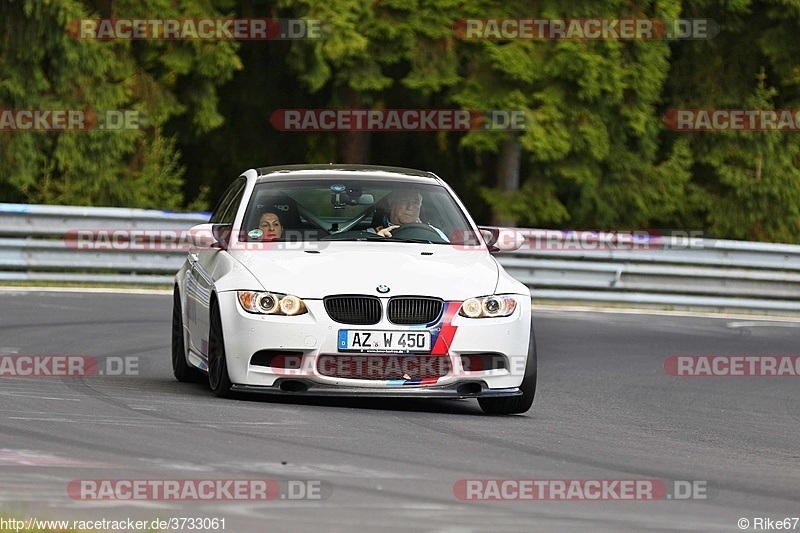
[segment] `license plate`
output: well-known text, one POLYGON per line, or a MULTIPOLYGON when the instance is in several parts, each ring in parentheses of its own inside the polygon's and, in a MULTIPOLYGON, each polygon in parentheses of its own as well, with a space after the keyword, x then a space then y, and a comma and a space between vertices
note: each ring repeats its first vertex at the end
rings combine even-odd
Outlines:
POLYGON ((429 352, 431 335, 429 331, 396 331, 352 330, 338 330, 338 350, 350 352, 397 353, 406 353, 429 352))

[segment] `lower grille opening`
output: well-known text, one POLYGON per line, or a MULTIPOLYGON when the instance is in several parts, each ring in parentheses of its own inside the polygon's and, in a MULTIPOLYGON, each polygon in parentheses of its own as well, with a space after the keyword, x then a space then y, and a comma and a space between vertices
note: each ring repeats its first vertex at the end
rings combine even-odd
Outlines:
POLYGON ((472 382, 470 383, 464 383, 457 387, 456 391, 460 394, 479 394, 482 390, 482 386, 480 383, 472 382))
POLYGON ((287 392, 303 392, 308 390, 309 386, 304 382, 296 380, 282 380, 279 386, 280 390, 287 392))
POLYGON ((322 376, 351 379, 376 380, 429 380, 443 377, 451 373, 452 367, 450 358, 446 356, 375 354, 351 355, 339 354, 337 355, 320 355, 317 360, 317 370, 322 376))
POLYGON ((465 371, 478 372, 482 371, 508 369, 508 362, 505 356, 497 353, 481 353, 479 354, 463 354, 460 356, 462 367, 465 371))
POLYGON ((261 350, 254 353, 250 360, 250 364, 254 366, 259 366, 286 369, 300 369, 303 355, 303 351, 267 350, 261 350))

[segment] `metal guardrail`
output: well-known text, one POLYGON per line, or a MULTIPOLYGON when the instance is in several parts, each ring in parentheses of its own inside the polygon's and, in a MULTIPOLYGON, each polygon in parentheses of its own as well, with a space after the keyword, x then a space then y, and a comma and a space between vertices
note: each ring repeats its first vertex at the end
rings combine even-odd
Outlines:
MULTIPOLYGON (((665 238, 650 242, 645 249, 567 249, 542 245, 553 232, 549 230, 520 230, 527 238, 520 251, 496 255, 508 273, 531 287, 534 300, 687 309, 735 310, 800 315, 800 246, 794 245, 718 240, 697 240, 688 246, 685 239, 665 238)), ((185 250, 167 246, 165 250, 118 246, 98 247, 88 250, 75 250, 75 230, 113 230, 117 229, 154 230, 173 234, 180 241, 190 226, 208 221, 208 213, 183 214, 141 209, 41 206, 17 204, 0 204, 0 281, 45 281, 142 284, 158 285, 171 283, 173 275, 185 259, 185 250)))
MULTIPOLYGON (((660 308, 756 311, 800 315, 800 246, 795 245, 704 239, 692 240, 671 237, 657 238, 642 249, 628 246, 622 249, 553 249, 546 245, 547 239, 541 235, 554 232, 546 230, 521 230, 528 238, 520 251, 499 256, 500 262, 510 274, 529 286, 535 299, 620 305, 655 306, 660 308)), ((560 248, 565 239, 556 239, 560 248)))
POLYGON ((114 283, 152 285, 169 285, 187 254, 182 250, 136 249, 135 245, 127 249, 109 242, 109 247, 97 246, 92 249, 77 249, 79 244, 69 238, 81 230, 139 230, 143 233, 172 233, 179 242, 191 226, 209 221, 209 213, 174 213, 165 211, 125 208, 110 208, 13 204, 0 204, 0 281, 114 283))

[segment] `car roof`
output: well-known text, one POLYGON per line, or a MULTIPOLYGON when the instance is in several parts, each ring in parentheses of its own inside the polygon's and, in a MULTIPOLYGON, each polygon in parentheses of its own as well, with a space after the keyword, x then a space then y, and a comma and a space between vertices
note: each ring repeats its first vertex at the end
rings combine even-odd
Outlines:
POLYGON ((258 182, 284 178, 299 179, 314 179, 347 175, 361 179, 367 179, 384 180, 389 179, 413 182, 438 183, 440 179, 433 173, 424 171, 400 167, 369 165, 335 164, 317 164, 315 165, 293 165, 275 166, 258 168, 258 182))

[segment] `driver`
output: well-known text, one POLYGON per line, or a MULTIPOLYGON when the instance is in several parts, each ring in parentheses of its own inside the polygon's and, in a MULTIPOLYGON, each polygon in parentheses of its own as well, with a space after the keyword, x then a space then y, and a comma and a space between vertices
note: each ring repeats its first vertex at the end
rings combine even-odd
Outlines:
MULTIPOLYGON (((412 223, 422 223, 419 217, 422 201, 422 194, 412 191, 398 191, 391 194, 389 198, 389 211, 384 218, 384 224, 374 229, 378 235, 384 237, 392 237, 392 230, 396 229, 402 225, 412 223)), ((429 226, 434 230, 447 242, 447 238, 443 232, 433 226, 429 226)))

